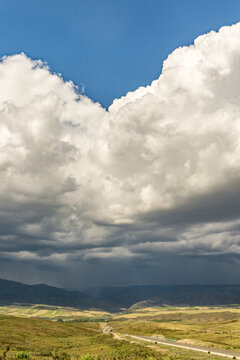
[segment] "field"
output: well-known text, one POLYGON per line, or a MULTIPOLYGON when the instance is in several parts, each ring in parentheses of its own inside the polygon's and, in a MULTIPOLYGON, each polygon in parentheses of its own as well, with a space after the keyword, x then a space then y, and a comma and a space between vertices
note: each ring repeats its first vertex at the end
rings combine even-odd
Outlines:
POLYGON ((95 319, 97 320, 103 318, 107 318, 111 315, 107 312, 101 311, 93 311, 81 310, 73 308, 56 306, 42 305, 41 304, 37 305, 25 305, 15 304, 17 305, 4 306, 0 306, 0 315, 7 315, 23 317, 31 317, 38 318, 55 320, 62 319, 66 320, 83 319, 81 320, 90 319, 95 319))
MULTIPOLYGON (((62 360, 67 359, 80 359, 119 360, 123 359, 136 360, 144 359, 153 360, 189 360, 222 359, 220 357, 183 349, 173 348, 163 345, 146 343, 138 340, 134 341, 123 334, 152 335, 180 340, 184 343, 201 344, 218 348, 240 350, 240 309, 236 307, 217 307, 213 308, 201 307, 197 308, 183 307, 179 308, 167 307, 162 308, 158 307, 141 309, 113 315, 110 319, 110 314, 89 312, 88 316, 82 317, 82 311, 77 318, 74 309, 59 308, 55 309, 43 308, 50 313, 43 313, 47 316, 53 320, 35 318, 43 315, 36 310, 42 310, 38 308, 15 306, 16 316, 0 315, 0 358, 5 359, 17 359, 21 358, 62 360), (112 334, 103 334, 103 329, 109 326, 113 328, 112 334), (55 321, 57 317, 65 321, 55 321), (77 321, 68 321, 71 317, 77 321)), ((6 307, 5 311, 14 311, 14 307, 6 307)))
POLYGON ((240 308, 238 307, 174 307, 155 307, 136 310, 126 314, 121 314, 115 317, 113 326, 118 332, 123 333, 164 337, 172 339, 179 340, 184 343, 195 344, 234 350, 240 350, 240 308))
MULTIPOLYGON (((90 360, 94 359, 115 360, 127 359, 134 360, 146 359, 150 360, 185 359, 192 359, 192 352, 182 351, 183 357, 170 350, 158 347, 157 351, 143 344, 137 344, 115 338, 112 335, 104 334, 99 323, 95 322, 73 323, 62 323, 45 320, 14 317, 8 316, 0 316, 0 353, 2 359, 18 359, 22 358, 41 359, 53 359, 57 360, 72 359, 86 359, 90 360)), ((193 359, 207 359, 207 356, 198 355, 193 359)))

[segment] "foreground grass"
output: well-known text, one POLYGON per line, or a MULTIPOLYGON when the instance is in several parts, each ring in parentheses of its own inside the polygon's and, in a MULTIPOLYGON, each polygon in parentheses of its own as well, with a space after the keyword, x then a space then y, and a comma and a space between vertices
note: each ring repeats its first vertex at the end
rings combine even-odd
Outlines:
POLYGON ((11 359, 26 359, 83 360, 121 360, 125 359, 134 360, 146 359, 151 360, 202 360, 211 359, 216 360, 222 358, 206 354, 177 348, 172 348, 162 345, 157 345, 129 339, 120 334, 136 334, 148 336, 152 335, 179 340, 186 343, 199 344, 232 350, 240 350, 240 308, 153 308, 134 310, 128 313, 116 314, 107 322, 99 323, 95 321, 103 314, 89 312, 89 320, 82 322, 82 317, 74 317, 79 321, 70 323, 46 320, 33 318, 38 310, 49 311, 48 316, 53 319, 57 319, 56 311, 67 314, 71 313, 71 316, 65 316, 65 320, 71 318, 74 309, 30 307, 25 307, 25 318, 19 317, 23 310, 18 308, 17 316, 0 315, 0 360, 11 359), (101 326, 112 326, 116 335, 103 334, 101 326))
POLYGON ((61 323, 47 320, 23 318, 7 316, 0 316, 0 355, 1 359, 43 359, 66 360, 74 359, 83 360, 138 360, 142 359, 155 360, 175 360, 179 359, 190 360, 204 360, 209 359, 208 355, 186 351, 173 350, 163 346, 150 346, 149 343, 141 343, 118 339, 108 334, 103 334, 101 328, 98 323, 89 322, 79 323, 61 323))

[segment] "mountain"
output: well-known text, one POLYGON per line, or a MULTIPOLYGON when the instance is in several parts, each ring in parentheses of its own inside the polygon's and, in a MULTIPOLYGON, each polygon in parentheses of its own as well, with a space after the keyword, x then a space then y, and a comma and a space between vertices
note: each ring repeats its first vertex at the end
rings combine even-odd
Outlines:
POLYGON ((116 312, 123 308, 140 308, 152 306, 178 305, 205 306, 223 305, 240 304, 240 285, 194 285, 166 286, 156 285, 117 287, 111 287, 89 288, 84 291, 88 292, 72 291, 42 284, 34 285, 28 285, 18 282, 0 279, 0 305, 7 305, 16 303, 53 305, 58 306, 75 307, 81 309, 95 309, 116 312))
POLYGON ((116 304, 112 302, 107 300, 97 299, 78 291, 67 291, 67 290, 43 284, 33 285, 28 285, 13 281, 5 280, 0 279, 0 305, 7 305, 15 303, 34 304, 40 304, 60 306, 71 307, 75 307, 81 309, 97 309, 101 310, 116 311, 120 309, 116 304))
POLYGON ((105 287, 88 289, 87 293, 96 298, 103 298, 116 303, 120 304, 120 306, 128 308, 132 306, 137 307, 172 305, 181 305, 204 306, 221 305, 240 304, 240 285, 192 285, 170 286, 151 285, 147 286, 139 286, 117 287, 105 287))

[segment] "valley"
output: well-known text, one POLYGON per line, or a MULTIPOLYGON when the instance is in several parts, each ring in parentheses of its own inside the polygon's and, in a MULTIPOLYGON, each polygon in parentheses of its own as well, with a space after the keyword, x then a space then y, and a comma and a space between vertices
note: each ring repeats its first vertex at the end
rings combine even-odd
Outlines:
POLYGON ((25 358, 35 360, 39 359, 68 360, 72 359, 81 360, 136 360, 140 359, 157 360, 204 360, 210 358, 216 360, 225 356, 240 359, 240 306, 238 300, 240 296, 240 287, 227 285, 205 286, 174 286, 170 287, 156 286, 138 286, 113 288, 91 289, 87 292, 71 291, 42 284, 38 285, 28 285, 0 279, 0 360, 25 358))
POLYGON ((0 357, 8 348, 7 359, 15 359, 24 354, 32 359, 87 359, 92 360, 129 359, 168 360, 219 359, 223 357, 215 354, 220 350, 233 354, 232 359, 239 352, 240 346, 240 310, 239 306, 191 307, 174 307, 170 306, 128 310, 115 313, 92 311, 81 311, 73 308, 53 307, 41 305, 23 306, 13 306, 0 307, 0 357), (172 339, 183 347, 174 347, 163 341, 159 344, 159 339, 172 339), (194 351, 191 347, 207 348, 212 349, 210 353, 206 353, 194 351))

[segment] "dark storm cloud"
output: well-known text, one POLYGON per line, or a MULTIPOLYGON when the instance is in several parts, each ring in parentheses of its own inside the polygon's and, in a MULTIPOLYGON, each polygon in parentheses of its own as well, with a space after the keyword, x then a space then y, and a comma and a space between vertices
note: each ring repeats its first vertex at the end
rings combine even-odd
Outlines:
POLYGON ((181 202, 180 204, 173 209, 165 210, 159 210, 147 213, 140 216, 140 219, 148 223, 157 224, 157 226, 178 226, 183 227, 199 223, 207 223, 237 220, 240 216, 240 181, 238 180, 231 181, 221 186, 214 188, 207 192, 198 196, 194 196, 186 201, 181 202))

